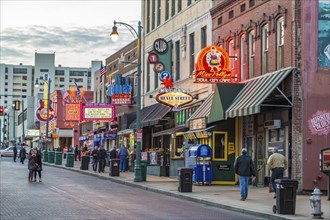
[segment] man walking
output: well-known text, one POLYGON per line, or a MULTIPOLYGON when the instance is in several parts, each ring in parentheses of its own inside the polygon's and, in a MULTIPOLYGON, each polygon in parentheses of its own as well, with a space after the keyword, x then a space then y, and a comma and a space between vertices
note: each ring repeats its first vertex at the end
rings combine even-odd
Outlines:
POLYGON ((20 153, 19 151, 20 161, 23 165, 26 158, 26 152, 25 145, 22 145, 21 148, 20 153))
POLYGON ((248 195, 248 183, 249 179, 251 176, 255 177, 255 168, 251 157, 247 155, 247 151, 244 147, 241 152, 243 154, 236 158, 234 165, 235 172, 239 177, 241 199, 241 201, 245 201, 248 195))
POLYGON ((17 152, 17 148, 16 144, 13 148, 13 161, 16 162, 17 152))
POLYGON ((268 169, 272 171, 271 177, 270 182, 271 180, 272 187, 275 192, 275 194, 274 198, 276 198, 276 185, 275 180, 277 179, 281 179, 283 178, 284 170, 286 170, 288 165, 288 164, 287 160, 285 156, 279 153, 278 153, 276 148, 275 147, 272 151, 272 154, 267 161, 268 169))
POLYGON ((120 148, 119 152, 120 162, 120 172, 125 172, 126 168, 126 161, 128 153, 128 152, 124 145, 120 148))
POLYGON ((102 145, 100 148, 100 149, 97 154, 97 158, 99 162, 99 166, 98 171, 99 173, 102 172, 104 173, 105 163, 105 161, 107 154, 104 148, 103 147, 102 145))
POLYGON ((92 152, 93 162, 93 169, 95 173, 97 170, 98 158, 98 154, 97 156, 98 152, 98 147, 96 146, 92 152))

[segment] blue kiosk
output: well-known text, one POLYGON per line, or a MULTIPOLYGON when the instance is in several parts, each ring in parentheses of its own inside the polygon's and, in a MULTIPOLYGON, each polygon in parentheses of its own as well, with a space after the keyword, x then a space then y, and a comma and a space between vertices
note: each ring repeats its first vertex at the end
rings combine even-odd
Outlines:
POLYGON ((195 183, 204 185, 205 182, 209 185, 210 185, 212 181, 212 171, 211 162, 212 154, 212 150, 210 146, 205 144, 198 144, 192 146, 189 151, 189 157, 194 157, 195 159, 195 165, 194 163, 192 167, 193 169, 193 174, 192 181, 195 183))

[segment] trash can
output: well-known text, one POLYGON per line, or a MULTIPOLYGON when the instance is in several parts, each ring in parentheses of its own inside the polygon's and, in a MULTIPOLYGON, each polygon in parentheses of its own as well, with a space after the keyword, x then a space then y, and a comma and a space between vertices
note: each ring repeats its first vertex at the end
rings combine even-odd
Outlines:
POLYGON ((67 153, 67 157, 65 166, 68 167, 73 167, 74 165, 74 153, 67 153))
POLYGON ((88 170, 89 168, 90 156, 82 156, 81 159, 81 165, 80 170, 88 170))
POLYGON ((181 192, 192 192, 192 179, 193 169, 191 168, 179 168, 178 170, 179 184, 178 191, 181 192))
POLYGON ((44 151, 43 152, 43 162, 48 162, 48 151, 46 150, 44 151))
POLYGON ((55 164, 58 165, 62 165, 62 152, 55 152, 55 164))
POLYGON ((273 206, 273 211, 274 213, 283 214, 295 214, 296 200, 296 191, 298 187, 298 182, 297 180, 287 179, 279 179, 281 180, 276 180, 277 184, 276 185, 276 205, 273 206))
POLYGON ((120 160, 118 159, 110 159, 109 175, 110 176, 119 176, 119 168, 120 160))
POLYGON ((146 181, 147 177, 147 169, 148 161, 146 160, 142 160, 140 161, 141 167, 142 181, 146 181))
POLYGON ((48 163, 54 163, 55 152, 53 151, 49 151, 48 154, 48 163))

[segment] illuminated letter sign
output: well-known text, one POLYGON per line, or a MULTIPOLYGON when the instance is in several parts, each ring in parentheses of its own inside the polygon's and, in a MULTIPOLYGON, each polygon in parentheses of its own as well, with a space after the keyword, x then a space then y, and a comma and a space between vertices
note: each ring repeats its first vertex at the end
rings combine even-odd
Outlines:
MULTIPOLYGON (((36 111, 36 117, 39 121, 46 122, 47 120, 47 108, 45 108, 44 103, 44 101, 43 100, 39 100, 39 107, 36 111)), ((53 119, 55 114, 54 110, 51 106, 52 102, 50 99, 49 102, 48 120, 52 120, 53 119)))
POLYGON ((223 48, 216 46, 210 46, 201 50, 198 54, 196 58, 195 65, 195 83, 232 83, 232 77, 231 72, 229 69, 229 57, 227 53, 223 48))
POLYGON ((171 107, 179 107, 186 104, 190 103, 193 99, 192 95, 189 94, 181 91, 179 90, 172 89, 170 90, 165 92, 161 92, 156 96, 156 100, 161 103, 171 107))
POLYGON ((81 106, 81 121, 113 121, 115 117, 115 109, 113 105, 105 104, 86 104, 82 103, 81 106))
POLYGON ((79 121, 80 119, 80 104, 78 103, 66 103, 65 106, 65 121, 79 121))

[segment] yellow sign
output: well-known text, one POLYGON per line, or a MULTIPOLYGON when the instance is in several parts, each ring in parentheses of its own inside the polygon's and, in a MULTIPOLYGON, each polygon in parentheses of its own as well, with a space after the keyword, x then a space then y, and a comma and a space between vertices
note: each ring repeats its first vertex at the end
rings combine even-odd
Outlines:
POLYGON ((52 138, 58 138, 60 136, 57 134, 52 134, 52 138))
POLYGON ((193 98, 191 94, 180 92, 165 92, 157 95, 156 100, 161 103, 167 105, 171 107, 178 107, 188 103, 192 102, 193 98))
POLYGON ((234 154, 235 152, 235 148, 234 143, 230 142, 228 144, 228 155, 234 154))

